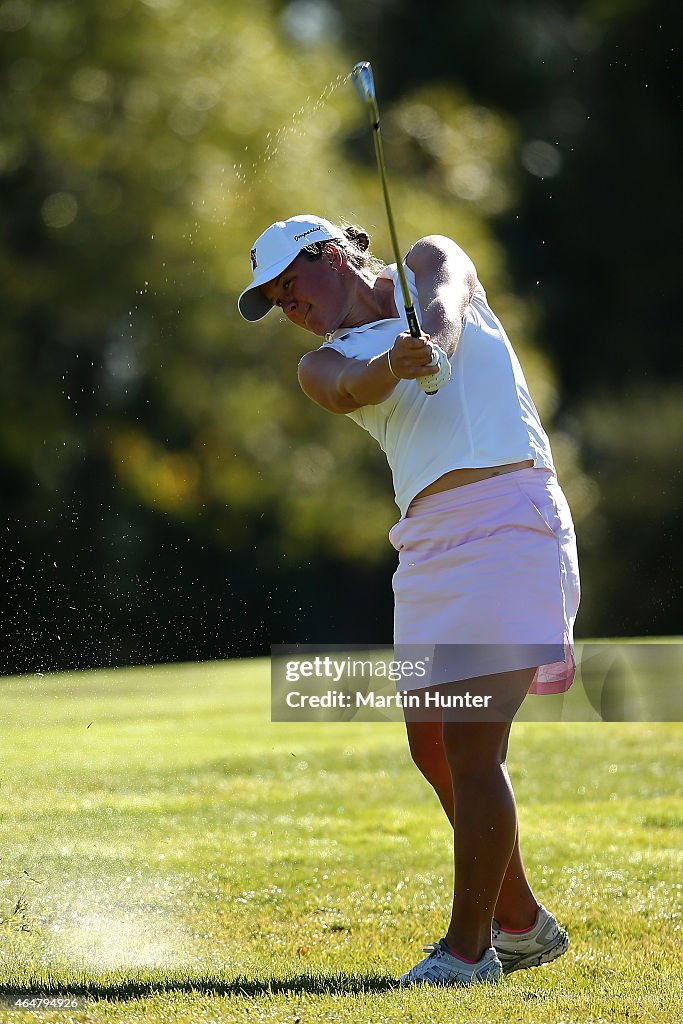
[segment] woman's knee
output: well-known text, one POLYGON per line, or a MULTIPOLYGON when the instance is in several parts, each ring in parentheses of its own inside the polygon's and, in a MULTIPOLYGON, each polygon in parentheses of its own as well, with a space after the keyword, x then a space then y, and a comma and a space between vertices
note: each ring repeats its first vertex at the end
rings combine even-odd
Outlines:
POLYGON ((412 759, 416 766, 430 783, 434 784, 449 774, 448 762, 445 755, 440 727, 439 723, 413 722, 407 724, 408 743, 412 759))
POLYGON ((506 723, 443 723, 443 749, 451 774, 454 778, 486 775, 497 771, 505 764, 510 725, 506 723))

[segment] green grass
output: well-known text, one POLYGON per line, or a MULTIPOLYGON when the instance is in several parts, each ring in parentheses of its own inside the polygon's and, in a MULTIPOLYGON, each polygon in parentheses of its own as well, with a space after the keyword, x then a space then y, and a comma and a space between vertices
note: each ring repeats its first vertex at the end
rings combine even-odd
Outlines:
MULTIPOLYGON (((603 1021, 662 1022, 682 1019, 681 970, 683 869, 682 730, 679 724, 521 723, 513 729, 509 763, 518 798, 526 861, 538 895, 570 929, 571 951, 556 964, 516 974, 494 989, 391 991, 389 980, 420 958, 422 945, 443 935, 451 893, 451 836, 435 798, 410 761, 400 723, 276 724, 269 721, 269 668, 266 660, 1 679, 2 754, 0 784, 0 977, 6 1000, 33 993, 72 993, 90 997, 84 1010, 40 1013, 43 1020, 134 1021, 337 1022, 524 1022, 530 1024, 596 1024, 603 1021)), ((35 1013, 0 1008, 0 1021, 36 1020, 35 1013)))

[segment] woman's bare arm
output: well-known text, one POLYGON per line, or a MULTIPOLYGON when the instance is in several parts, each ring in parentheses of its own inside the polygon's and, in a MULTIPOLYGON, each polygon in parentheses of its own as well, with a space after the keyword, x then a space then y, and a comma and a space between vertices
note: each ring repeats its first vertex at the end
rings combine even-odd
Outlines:
POLYGON ((366 405, 378 404, 389 398, 397 383, 397 379, 390 370, 386 352, 367 360, 361 360, 345 357, 335 350, 323 348, 306 353, 299 362, 298 375, 300 385, 305 394, 323 408, 331 412, 345 414, 366 405))
POLYGON ((406 263, 414 271, 421 309, 423 331, 430 336, 431 342, 439 346, 450 356, 454 353, 460 338, 463 314, 473 295, 477 282, 476 270, 470 258, 452 239, 438 235, 431 235, 418 240, 409 252, 406 263))

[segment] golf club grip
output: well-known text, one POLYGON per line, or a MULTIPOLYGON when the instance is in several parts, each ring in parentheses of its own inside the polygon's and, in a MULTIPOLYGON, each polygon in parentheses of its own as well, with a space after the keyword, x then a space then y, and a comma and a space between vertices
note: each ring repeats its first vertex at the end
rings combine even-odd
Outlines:
POLYGON ((421 330, 414 307, 414 306, 405 307, 405 311, 411 336, 418 339, 421 335, 421 330))

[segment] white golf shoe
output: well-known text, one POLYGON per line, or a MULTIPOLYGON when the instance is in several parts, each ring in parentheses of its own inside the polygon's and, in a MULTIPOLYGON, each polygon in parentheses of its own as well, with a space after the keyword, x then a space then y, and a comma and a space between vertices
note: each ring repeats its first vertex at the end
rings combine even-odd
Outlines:
POLYGON ((435 943, 424 947, 424 951, 430 954, 398 979, 400 984, 405 986, 423 983, 434 985, 462 985, 467 986, 484 983, 493 983, 500 980, 503 972, 501 964, 493 948, 488 948, 476 963, 471 964, 462 960, 451 953, 444 938, 435 943))
POLYGON ((540 905, 535 922, 529 930, 521 933, 505 932, 494 919, 492 931, 493 944, 505 975, 517 970, 538 966, 552 961, 567 951, 568 945, 568 936, 566 931, 559 926, 556 920, 543 906, 540 905))

